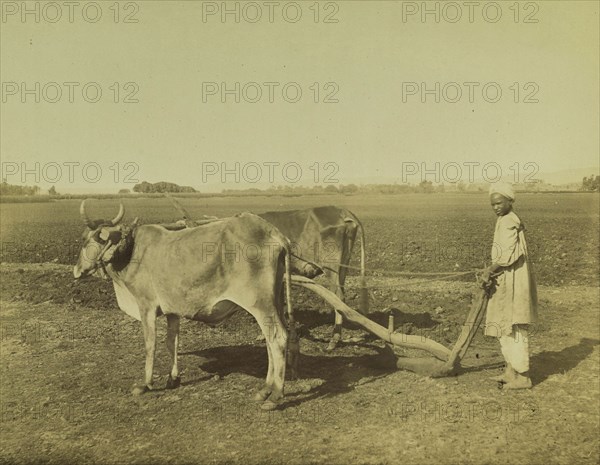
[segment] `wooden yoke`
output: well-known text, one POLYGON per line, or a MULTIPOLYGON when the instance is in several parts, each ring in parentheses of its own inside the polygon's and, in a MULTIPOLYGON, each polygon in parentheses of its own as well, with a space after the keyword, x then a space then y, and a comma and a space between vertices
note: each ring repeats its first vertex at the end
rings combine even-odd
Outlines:
MULTIPOLYGON (((176 209, 181 215, 183 219, 182 220, 187 228, 191 228, 199 226, 221 220, 221 219, 213 216, 209 216, 203 215, 203 220, 193 220, 190 215, 188 211, 173 197, 168 194, 166 196, 171 202, 176 209)), ((182 225, 180 229, 184 228, 182 225)))
POLYGON ((168 194, 167 193, 167 197, 171 202, 175 208, 181 215, 185 223, 185 227, 192 228, 198 225, 196 223, 189 214, 182 206, 179 202, 168 194))

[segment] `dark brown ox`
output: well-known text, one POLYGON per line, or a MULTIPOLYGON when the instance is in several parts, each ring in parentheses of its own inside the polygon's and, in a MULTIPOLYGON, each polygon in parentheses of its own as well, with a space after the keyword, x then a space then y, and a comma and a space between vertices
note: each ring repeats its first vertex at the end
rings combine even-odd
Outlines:
MULTIPOLYGON (((298 257, 316 263, 323 271, 330 289, 343 301, 345 300, 344 286, 352 251, 358 231, 360 230, 360 264, 361 286, 360 310, 364 315, 368 310, 368 297, 365 279, 365 239, 364 230, 361 223, 355 215, 348 210, 332 206, 321 207, 299 210, 266 212, 258 215, 279 229, 291 242, 292 252, 292 265, 298 273, 312 278, 310 266, 304 272, 302 263, 297 263, 298 257)), ((332 338, 327 349, 332 351, 340 339, 343 319, 341 314, 336 311, 332 338)))
MULTIPOLYGON (((172 367, 167 384, 168 388, 178 387, 180 381, 177 360, 177 352, 180 317, 215 324, 242 308, 255 317, 265 337, 268 355, 268 369, 265 385, 255 396, 265 410, 274 408, 283 396, 288 332, 283 323, 283 290, 289 290, 289 281, 284 280, 285 272, 290 277, 289 242, 274 226, 255 215, 247 213, 214 221, 198 227, 172 231, 158 225, 137 226, 137 221, 128 226, 120 223, 124 213, 122 205, 116 218, 108 222, 102 220, 92 221, 87 217, 84 200, 79 209, 86 228, 82 251, 73 272, 76 279, 98 271, 112 279, 119 307, 129 315, 141 321, 144 335, 146 360, 144 385, 133 389, 134 394, 140 394, 152 388, 157 316, 164 314, 167 320, 167 346, 172 358, 172 367)), ((288 303, 288 316, 293 327, 291 307, 288 303)))

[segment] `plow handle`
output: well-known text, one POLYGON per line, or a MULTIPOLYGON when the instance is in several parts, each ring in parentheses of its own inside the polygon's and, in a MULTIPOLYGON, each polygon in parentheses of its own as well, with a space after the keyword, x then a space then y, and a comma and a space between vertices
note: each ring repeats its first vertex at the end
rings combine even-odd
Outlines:
POLYGON ((447 362, 448 367, 451 368, 457 367, 464 356, 474 337, 483 319, 487 307, 488 297, 488 293, 486 289, 482 289, 473 303, 470 311, 464 324, 460 335, 454 346, 447 362))

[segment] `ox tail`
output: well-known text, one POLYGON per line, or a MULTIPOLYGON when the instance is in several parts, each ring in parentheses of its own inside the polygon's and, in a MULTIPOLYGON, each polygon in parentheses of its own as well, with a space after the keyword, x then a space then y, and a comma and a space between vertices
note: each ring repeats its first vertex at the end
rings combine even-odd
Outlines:
POLYGON ((365 271, 366 254, 365 249, 365 238, 364 227, 358 218, 350 210, 346 210, 350 220, 354 222, 358 225, 360 233, 360 286, 359 309, 362 314, 367 314, 369 309, 369 297, 365 271))
POLYGON ((269 226, 271 231, 272 237, 274 237, 281 246, 282 250, 284 253, 284 280, 286 304, 286 311, 289 325, 291 328, 295 328, 295 321, 293 312, 293 308, 291 300, 292 296, 291 288, 292 284, 292 273, 291 258, 292 254, 291 249, 291 245, 289 239, 285 236, 276 228, 265 220, 257 216, 260 220, 269 226))
POLYGON ((286 360, 290 370, 290 379, 298 379, 298 369, 300 349, 300 343, 296 327, 296 323, 293 311, 291 285, 292 281, 291 268, 291 253, 289 240, 284 236, 282 242, 284 250, 285 280, 285 293, 287 309, 288 337, 286 355, 286 360))
POLYGON ((291 253, 289 248, 286 243, 285 252, 285 289, 287 309, 288 319, 290 326, 294 326, 295 323, 294 318, 292 305, 291 300, 291 253))

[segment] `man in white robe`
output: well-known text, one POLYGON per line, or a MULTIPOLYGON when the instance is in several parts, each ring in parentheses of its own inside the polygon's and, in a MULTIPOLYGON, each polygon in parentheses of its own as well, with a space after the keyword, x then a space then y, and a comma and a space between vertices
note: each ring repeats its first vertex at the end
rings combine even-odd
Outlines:
POLYGON ((492 253, 492 265, 485 270, 481 278, 483 282, 495 281, 492 287, 487 309, 485 335, 499 338, 502 353, 506 361, 506 369, 503 375, 492 378, 504 384, 504 389, 526 389, 532 386, 529 374, 529 354, 528 325, 537 321, 537 297, 536 286, 528 254, 524 233, 524 227, 519 218, 511 208, 515 197, 512 185, 496 183, 490 187, 490 202, 498 218, 496 223, 492 253))

